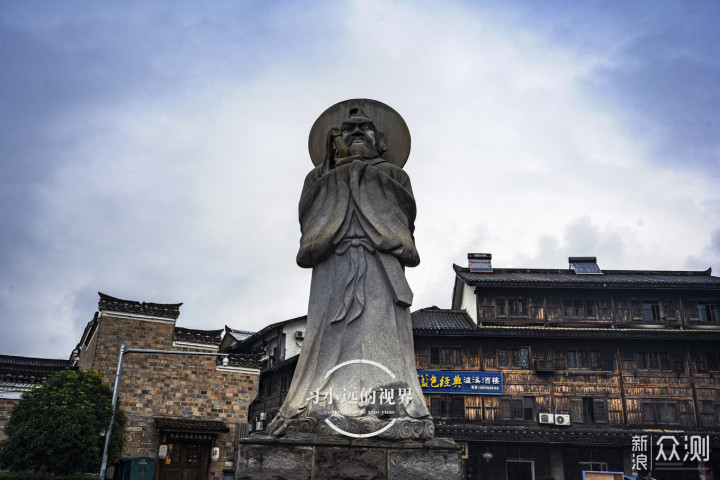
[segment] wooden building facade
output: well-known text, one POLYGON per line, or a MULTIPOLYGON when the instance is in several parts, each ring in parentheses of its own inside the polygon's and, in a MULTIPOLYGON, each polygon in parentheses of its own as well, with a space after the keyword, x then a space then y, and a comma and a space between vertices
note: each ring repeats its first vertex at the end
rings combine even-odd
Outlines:
POLYGON ((571 258, 569 270, 497 269, 481 273, 457 266, 452 310, 426 309, 414 313, 415 346, 418 371, 431 370, 489 371, 502 372, 504 388, 501 395, 427 395, 440 434, 468 444, 468 478, 519 479, 540 479, 549 474, 556 478, 580 479, 582 470, 633 471, 634 439, 672 437, 683 443, 690 437, 709 439, 708 459, 670 466, 662 457, 655 465, 655 477, 662 479, 709 479, 711 471, 719 472, 720 438, 720 279, 709 272, 627 271, 600 271, 594 258, 571 258))

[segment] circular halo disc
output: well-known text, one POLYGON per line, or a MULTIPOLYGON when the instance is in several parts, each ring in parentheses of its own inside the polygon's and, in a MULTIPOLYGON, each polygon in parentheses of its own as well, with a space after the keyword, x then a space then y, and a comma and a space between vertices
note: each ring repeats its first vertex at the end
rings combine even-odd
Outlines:
POLYGON ((384 134, 387 150, 381 157, 387 161, 401 167, 406 163, 410 152, 411 140, 409 130, 403 118, 391 107, 381 102, 370 99, 349 99, 337 103, 324 111, 313 124, 309 135, 308 146, 311 159, 316 167, 324 161, 327 132, 333 127, 340 128, 343 121, 348 118, 350 107, 360 107, 374 124, 377 129, 384 134))

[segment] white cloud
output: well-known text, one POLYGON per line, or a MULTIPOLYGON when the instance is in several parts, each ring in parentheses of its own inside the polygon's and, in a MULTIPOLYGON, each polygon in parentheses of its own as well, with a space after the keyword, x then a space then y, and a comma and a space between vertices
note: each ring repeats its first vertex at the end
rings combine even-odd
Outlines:
POLYGON ((318 20, 315 10, 302 12, 284 39, 280 27, 271 28, 272 38, 255 37, 256 53, 236 59, 226 57, 233 32, 217 37, 217 58, 206 45, 196 46, 205 56, 189 58, 198 73, 206 65, 259 60, 257 65, 228 64, 219 76, 194 74, 190 83, 183 82, 181 62, 169 62, 161 78, 178 77, 155 96, 145 92, 68 110, 55 126, 53 140, 64 145, 53 160, 58 166, 50 181, 36 190, 42 213, 33 220, 41 247, 16 252, 14 272, 36 272, 19 278, 14 293, 0 292, 2 316, 29 319, 19 338, 28 338, 36 327, 59 336, 40 337, 32 348, 3 343, 8 354, 67 356, 95 308, 95 291, 142 301, 185 302, 178 325, 190 327, 258 329, 271 322, 305 313, 310 274, 293 263, 298 243, 297 202, 304 175, 311 168, 306 138, 313 121, 326 107, 345 98, 368 97, 387 102, 405 117, 414 140, 408 169, 418 204, 416 237, 423 264, 408 272, 418 308, 433 305, 448 307, 453 284, 452 263, 464 264, 467 251, 492 251, 495 267, 565 267, 569 255, 597 255, 602 268, 683 268, 686 257, 708 245, 710 225, 718 225, 718 195, 710 182, 693 174, 654 164, 645 146, 621 129, 612 111, 594 105, 580 85, 595 69, 614 61, 611 51, 582 51, 550 40, 516 19, 488 7, 467 11, 456 5, 357 2, 318 20), (272 41, 273 61, 261 47, 264 40, 272 41), (326 32, 317 28, 326 20, 334 23, 326 32))

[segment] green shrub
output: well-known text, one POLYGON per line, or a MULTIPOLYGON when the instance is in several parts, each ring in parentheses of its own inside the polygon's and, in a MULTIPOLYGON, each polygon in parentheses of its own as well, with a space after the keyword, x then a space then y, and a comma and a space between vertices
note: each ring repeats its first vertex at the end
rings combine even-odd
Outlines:
POLYGON ((97 480, 99 477, 88 474, 56 475, 45 473, 17 472, 13 472, 11 473, 0 473, 0 480, 97 480))
MULTIPOLYGON (((22 478, 42 478, 37 474, 46 473, 67 475, 83 472, 99 471, 104 439, 103 435, 110 421, 112 410, 111 406, 112 392, 109 386, 103 382, 101 373, 93 370, 77 370, 67 369, 53 375, 39 386, 26 393, 12 410, 5 431, 7 438, 0 443, 0 467, 15 472, 32 472, 35 476, 22 478)), ((111 465, 120 458, 125 438, 124 430, 126 418, 123 412, 117 409, 110 445, 108 465, 111 465)), ((3 474, 0 479, 10 478, 3 474)))

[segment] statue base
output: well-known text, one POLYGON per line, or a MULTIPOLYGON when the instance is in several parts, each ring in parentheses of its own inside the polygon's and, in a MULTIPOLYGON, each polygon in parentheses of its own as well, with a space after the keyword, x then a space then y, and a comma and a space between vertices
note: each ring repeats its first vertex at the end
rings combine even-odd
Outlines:
POLYGON ((333 480, 337 479, 360 480, 452 480, 461 478, 462 464, 459 446, 451 439, 435 439, 421 443, 416 441, 387 441, 373 438, 352 440, 344 437, 324 436, 313 434, 293 433, 279 438, 271 435, 255 434, 239 441, 235 469, 235 480, 271 479, 276 480, 333 480))

